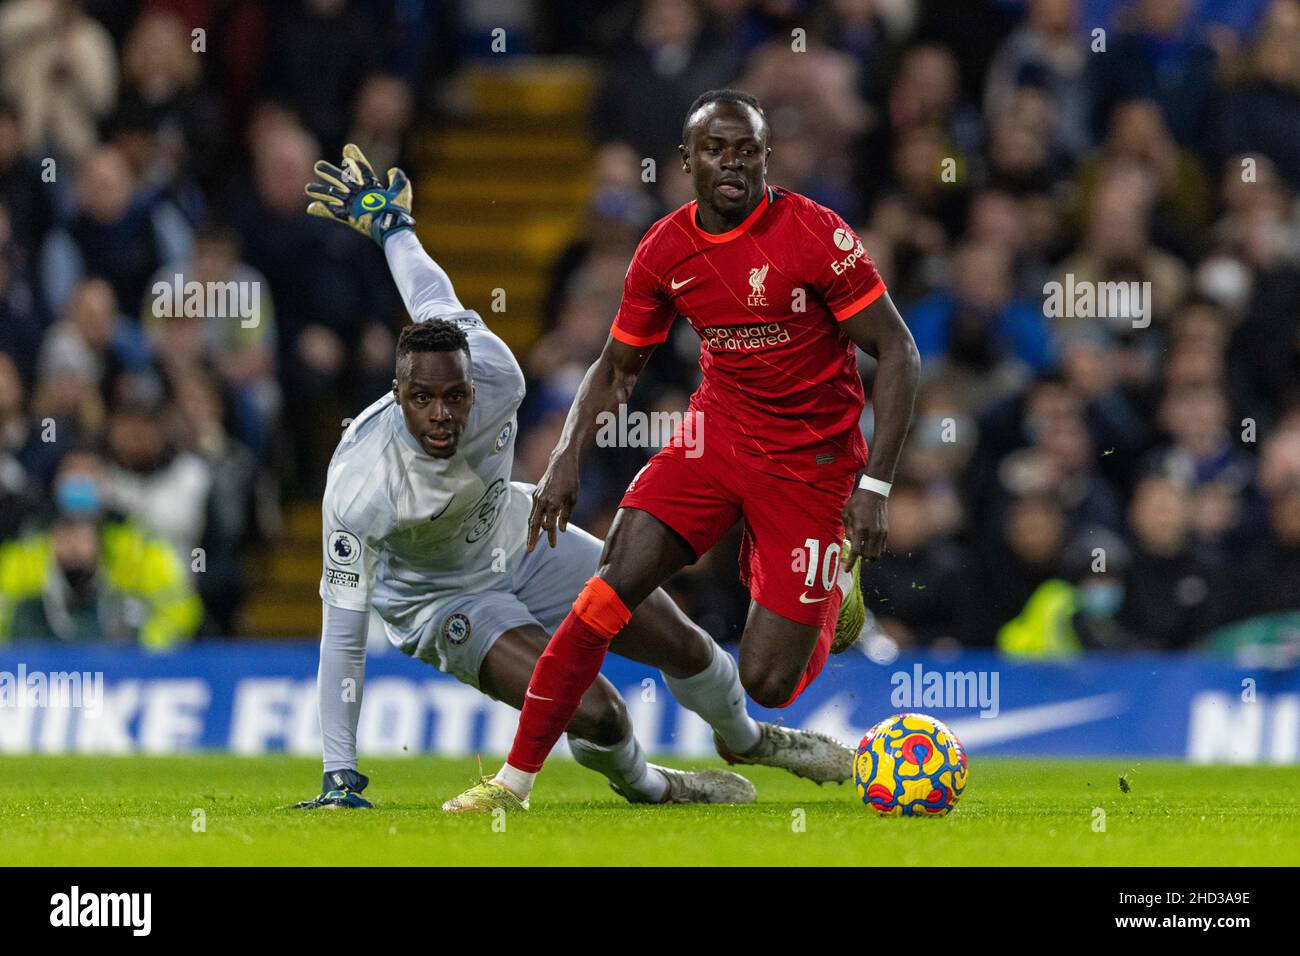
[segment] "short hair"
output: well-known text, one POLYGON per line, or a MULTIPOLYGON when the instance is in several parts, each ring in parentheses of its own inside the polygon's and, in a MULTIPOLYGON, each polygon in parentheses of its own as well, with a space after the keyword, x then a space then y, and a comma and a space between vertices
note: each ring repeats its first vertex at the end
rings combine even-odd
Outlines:
POLYGON ((396 353, 397 366, 400 370, 403 359, 414 353, 433 352, 449 352, 462 351, 470 358, 470 350, 467 337, 460 326, 447 320, 434 318, 421 322, 414 323, 403 328, 398 338, 396 353))
POLYGON ((697 96, 688 109, 682 127, 682 144, 687 144, 691 119, 703 107, 719 102, 724 102, 748 106, 755 110, 762 120, 764 137, 767 141, 769 128, 766 116, 757 98, 741 90, 727 88, 709 90, 697 96))

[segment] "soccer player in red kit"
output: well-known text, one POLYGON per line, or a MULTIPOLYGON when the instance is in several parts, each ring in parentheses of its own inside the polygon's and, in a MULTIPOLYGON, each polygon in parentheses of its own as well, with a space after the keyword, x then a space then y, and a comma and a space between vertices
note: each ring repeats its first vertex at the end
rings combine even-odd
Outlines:
MULTIPOLYGON (((887 532, 886 498, 912 413, 919 368, 917 349, 860 240, 837 214, 800 195, 766 183, 769 127, 756 99, 734 90, 702 94, 688 111, 680 153, 697 198, 651 226, 636 250, 625 280, 623 299, 602 354, 585 377, 546 472, 534 491, 528 543, 531 551, 543 529, 553 547, 578 496, 579 455, 593 440, 600 416, 627 402, 639 372, 679 315, 700 335, 702 382, 690 401, 685 427, 632 481, 611 527, 596 576, 589 580, 533 670, 510 758, 500 772, 443 805, 449 811, 526 808, 534 777, 597 674, 609 644, 644 599, 680 569, 698 560, 738 519, 745 521, 739 569, 753 599, 740 646, 740 681, 754 701, 766 707, 786 707, 818 675, 831 648, 844 585, 858 558, 879 559, 887 532), (870 457, 858 423, 866 401, 855 359, 858 346, 876 358, 873 449, 870 457)), ((739 763, 783 742, 766 732, 750 750, 722 754, 739 763)), ((855 579, 850 597, 861 602, 855 579)))

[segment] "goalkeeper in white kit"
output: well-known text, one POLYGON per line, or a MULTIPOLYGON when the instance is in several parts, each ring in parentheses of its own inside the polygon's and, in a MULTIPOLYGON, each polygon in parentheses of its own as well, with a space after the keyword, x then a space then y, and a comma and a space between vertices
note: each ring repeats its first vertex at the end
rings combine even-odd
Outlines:
MULTIPOLYGON (((511 480, 518 410, 525 393, 523 373, 506 344, 458 300, 448 275, 425 253, 413 230, 410 183, 400 170, 390 169, 385 187, 356 147, 348 145, 341 168, 318 161, 308 212, 348 224, 373 238, 381 247, 412 320, 398 337, 394 389, 361 413, 348 428, 329 465, 323 512, 324 569, 319 591, 324 605, 318 686, 325 772, 322 794, 299 807, 370 807, 356 755, 356 730, 361 709, 368 611, 376 609, 394 646, 519 709, 538 658, 598 565, 603 543, 571 525, 552 548, 524 549, 531 487, 511 480)), ((747 712, 736 664, 660 590, 639 606, 611 651, 661 670, 674 698, 712 726, 721 751, 733 762, 780 767, 818 782, 850 778, 854 752, 825 735, 755 721, 747 712)), ((602 677, 586 693, 566 731, 577 762, 604 775, 614 790, 632 803, 746 803, 754 800, 754 786, 739 774, 724 770, 680 771, 650 764, 633 734, 624 703, 612 685, 602 677)), ((448 802, 444 810, 479 809, 448 802)), ((527 809, 517 798, 507 809, 527 809)))

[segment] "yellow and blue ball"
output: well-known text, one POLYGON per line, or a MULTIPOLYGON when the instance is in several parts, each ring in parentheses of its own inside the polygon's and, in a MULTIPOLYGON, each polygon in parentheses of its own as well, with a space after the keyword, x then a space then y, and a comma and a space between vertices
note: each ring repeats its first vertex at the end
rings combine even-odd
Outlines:
POLYGON ((901 713, 883 720, 869 730, 858 747, 854 770, 857 794, 866 805, 881 815, 902 816, 941 816, 951 812, 967 784, 969 771, 964 749, 954 734, 941 721, 923 714, 901 713))

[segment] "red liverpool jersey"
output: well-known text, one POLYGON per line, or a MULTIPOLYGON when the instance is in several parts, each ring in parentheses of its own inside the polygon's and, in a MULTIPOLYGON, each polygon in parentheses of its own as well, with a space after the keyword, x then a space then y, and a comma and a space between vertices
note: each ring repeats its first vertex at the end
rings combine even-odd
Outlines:
POLYGON ((688 203, 653 225, 638 245, 625 279, 623 297, 610 334, 626 344, 641 346, 664 342, 677 314, 686 317, 701 339, 702 382, 691 400, 691 410, 702 413, 703 442, 723 441, 762 470, 808 482, 857 470, 866 463, 867 448, 858 426, 865 399, 856 364, 855 346, 837 324, 862 310, 885 291, 882 280, 859 239, 839 215, 801 195, 770 186, 760 204, 745 221, 725 234, 708 234, 696 222, 696 202, 688 203))

